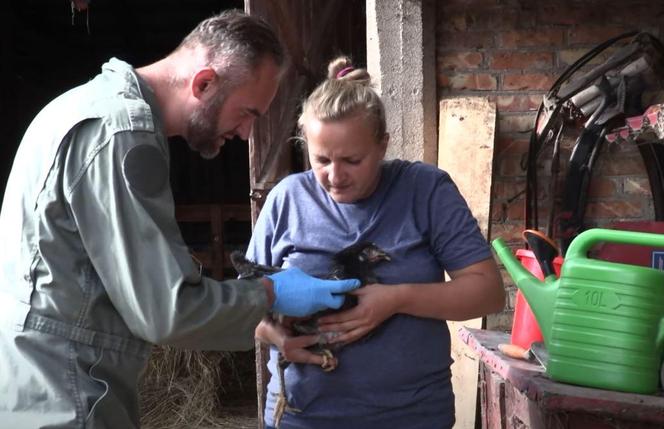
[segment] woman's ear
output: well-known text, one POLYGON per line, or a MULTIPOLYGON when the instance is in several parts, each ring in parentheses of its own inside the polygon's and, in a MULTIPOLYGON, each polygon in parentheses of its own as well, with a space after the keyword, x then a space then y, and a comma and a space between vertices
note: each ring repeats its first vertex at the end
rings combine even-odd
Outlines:
POLYGON ((192 80, 191 84, 191 88, 192 94, 195 98, 199 99, 203 98, 203 96, 215 83, 218 77, 216 73, 212 68, 206 67, 196 72, 192 80))
POLYGON ((390 136, 389 133, 385 133, 381 139, 379 143, 379 144, 381 147, 382 153, 382 157, 384 157, 385 156, 389 141, 390 136))

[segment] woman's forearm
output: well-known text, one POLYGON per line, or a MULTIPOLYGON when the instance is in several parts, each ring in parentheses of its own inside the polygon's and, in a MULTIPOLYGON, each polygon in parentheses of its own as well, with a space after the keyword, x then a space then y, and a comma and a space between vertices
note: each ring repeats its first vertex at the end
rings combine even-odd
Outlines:
POLYGON ((473 265, 464 269, 450 273, 452 280, 447 282, 424 284, 403 284, 396 286, 395 294, 396 312, 411 315, 446 320, 465 320, 500 311, 504 308, 504 290, 501 278, 494 261, 490 259, 473 265))

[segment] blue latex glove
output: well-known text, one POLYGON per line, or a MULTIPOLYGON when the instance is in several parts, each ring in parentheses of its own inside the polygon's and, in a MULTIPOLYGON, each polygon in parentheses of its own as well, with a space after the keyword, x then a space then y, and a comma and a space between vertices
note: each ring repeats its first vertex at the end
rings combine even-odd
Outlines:
POLYGON ((266 276, 272 280, 275 299, 272 307, 272 311, 288 316, 303 317, 328 308, 338 309, 343 303, 345 298, 344 293, 360 287, 360 283, 358 279, 338 280, 324 280, 313 277, 294 267, 266 276))

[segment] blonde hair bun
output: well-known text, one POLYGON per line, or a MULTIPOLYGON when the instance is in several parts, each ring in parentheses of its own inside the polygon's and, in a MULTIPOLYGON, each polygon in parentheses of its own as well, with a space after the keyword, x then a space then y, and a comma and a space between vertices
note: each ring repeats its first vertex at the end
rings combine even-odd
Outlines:
POLYGON ((371 85, 371 78, 366 69, 354 69, 351 60, 345 56, 340 56, 329 63, 327 77, 304 101, 298 123, 301 135, 306 138, 306 125, 308 120, 315 119, 322 121, 337 121, 360 115, 370 124, 377 142, 381 141, 386 133, 386 127, 385 108, 380 98, 371 85))
POLYGON ((352 61, 347 56, 340 56, 330 62, 328 66, 327 80, 335 80, 348 81, 360 84, 369 85, 371 84, 371 77, 366 69, 360 68, 358 69, 354 68, 352 61))

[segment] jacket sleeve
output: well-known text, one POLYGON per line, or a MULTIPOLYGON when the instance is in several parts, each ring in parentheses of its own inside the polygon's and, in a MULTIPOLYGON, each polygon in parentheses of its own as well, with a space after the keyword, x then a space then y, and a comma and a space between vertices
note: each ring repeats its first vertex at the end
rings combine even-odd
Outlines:
POLYGON ((70 187, 65 190, 83 245, 113 304, 134 335, 153 343, 167 344, 194 349, 236 350, 253 348, 254 329, 267 310, 267 298, 262 284, 255 280, 229 280, 220 282, 201 276, 199 268, 192 260, 174 217, 174 204, 170 186, 167 146, 151 131, 123 131, 114 134, 91 156, 82 157, 73 155, 65 174, 70 175, 70 187))

